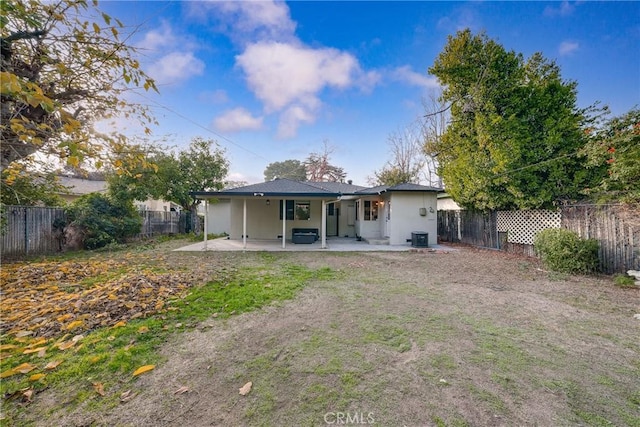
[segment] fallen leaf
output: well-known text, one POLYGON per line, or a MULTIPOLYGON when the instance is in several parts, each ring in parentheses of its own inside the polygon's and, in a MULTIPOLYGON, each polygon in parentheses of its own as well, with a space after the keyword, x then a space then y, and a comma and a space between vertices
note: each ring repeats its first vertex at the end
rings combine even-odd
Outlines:
POLYGON ((191 390, 186 386, 182 386, 172 393, 175 395, 178 394, 183 394, 188 392, 191 390))
POLYGON ((142 326, 138 329, 138 333, 142 333, 141 334, 145 333, 149 331, 149 328, 146 326, 142 326))
POLYGON ((17 372, 12 369, 10 369, 5 371, 1 373, 0 374, 0 379, 2 378, 6 378, 13 375, 17 374, 17 372))
POLYGON ((76 321, 71 322, 64 328, 67 330, 71 330, 81 326, 84 324, 84 321, 80 320, 76 320, 76 321))
POLYGON ((4 345, 0 345, 0 351, 13 349, 17 348, 17 346, 12 344, 2 344, 4 345))
POLYGON ((33 335, 34 332, 32 331, 24 330, 16 333, 15 336, 18 338, 22 338, 28 336, 33 335))
POLYGON ((43 350, 47 351, 46 350, 46 347, 38 347, 40 348, 27 349, 23 351, 23 354, 27 354, 38 353, 43 350))
POLYGON ((62 360, 57 360, 55 361, 51 361, 43 368, 46 370, 52 370, 62 363, 62 360))
POLYGON ((133 374, 134 377, 149 371, 153 370, 155 367, 155 365, 144 365, 136 370, 133 374))
POLYGON ((39 374, 34 374, 29 377, 29 381, 37 381, 45 377, 47 375, 43 373, 37 373, 39 374))
POLYGON ((120 401, 121 403, 125 403, 135 397, 135 393, 132 394, 131 391, 133 390, 127 390, 120 395, 120 401))
POLYGON ((246 396, 251 390, 252 386, 252 382, 249 382, 239 389, 239 394, 243 396, 246 396))
POLYGON ((64 342, 57 345, 58 349, 62 351, 66 350, 72 347, 76 344, 77 341, 69 340, 71 341, 64 342))
POLYGON ((98 382, 94 382, 96 383, 93 383, 93 387, 97 394, 98 394, 101 396, 105 396, 104 387, 103 383, 98 382))
POLYGON ((31 402, 31 398, 33 394, 34 390, 31 388, 29 389, 28 389, 23 392, 23 396, 24 398, 27 402, 31 402))
POLYGON ((124 321, 120 321, 118 322, 112 326, 114 327, 112 328, 117 328, 126 326, 126 322, 124 321))
POLYGON ((37 367, 29 363, 24 363, 12 369, 16 372, 22 373, 25 374, 31 371, 37 367))

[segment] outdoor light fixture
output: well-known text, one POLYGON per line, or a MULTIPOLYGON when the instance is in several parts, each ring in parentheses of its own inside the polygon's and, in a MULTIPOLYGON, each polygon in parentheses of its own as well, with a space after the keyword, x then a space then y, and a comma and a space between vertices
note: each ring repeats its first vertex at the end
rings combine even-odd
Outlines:
POLYGON ((266 205, 269 206, 270 205, 270 201, 268 198, 266 201, 266 205))

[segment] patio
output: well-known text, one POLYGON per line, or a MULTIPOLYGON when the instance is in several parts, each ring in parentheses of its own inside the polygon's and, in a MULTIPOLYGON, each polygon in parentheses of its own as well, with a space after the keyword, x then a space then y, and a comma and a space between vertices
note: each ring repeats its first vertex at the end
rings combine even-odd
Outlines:
POLYGON ((327 246, 324 250, 321 246, 321 242, 317 241, 311 244, 294 244, 288 239, 286 243, 286 248, 282 249, 282 243, 280 239, 263 240, 255 239, 247 240, 245 249, 242 240, 233 240, 222 238, 206 241, 206 248, 204 241, 200 242, 177 249, 175 251, 277 251, 281 252, 318 251, 359 252, 374 251, 395 251, 397 252, 415 250, 440 250, 445 249, 449 251, 453 249, 439 245, 431 245, 427 248, 412 248, 409 243, 405 245, 371 244, 365 241, 359 241, 354 238, 334 237, 330 237, 326 239, 327 246))

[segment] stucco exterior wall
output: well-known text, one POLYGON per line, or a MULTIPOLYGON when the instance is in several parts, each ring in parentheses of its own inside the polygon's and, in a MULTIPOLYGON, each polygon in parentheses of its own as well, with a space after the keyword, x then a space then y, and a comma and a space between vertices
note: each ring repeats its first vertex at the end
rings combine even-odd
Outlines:
POLYGON ((220 234, 225 233, 230 234, 231 228, 231 202, 229 199, 226 199, 215 202, 209 202, 207 210, 208 211, 207 218, 207 234, 220 234))
MULTIPOLYGON (((279 215, 280 204, 278 199, 270 199, 270 204, 266 205, 266 198, 249 198, 247 201, 247 234, 249 239, 275 239, 282 234, 282 222, 279 215)), ((300 198, 295 201, 310 201, 310 220, 286 220, 286 239, 291 240, 291 230, 294 228, 317 228, 319 233, 321 233, 322 212, 322 200, 306 198, 300 198)), ((230 213, 232 218, 230 236, 231 239, 241 239, 243 226, 243 199, 232 199, 230 213)))
POLYGON ((415 231, 427 232, 429 235, 429 245, 437 244, 437 203, 436 193, 418 192, 393 192, 390 199, 391 205, 391 212, 389 225, 390 237, 389 244, 395 245, 407 244, 406 240, 411 238, 411 233, 415 231), (420 215, 420 208, 424 208, 426 213, 425 217, 420 215))

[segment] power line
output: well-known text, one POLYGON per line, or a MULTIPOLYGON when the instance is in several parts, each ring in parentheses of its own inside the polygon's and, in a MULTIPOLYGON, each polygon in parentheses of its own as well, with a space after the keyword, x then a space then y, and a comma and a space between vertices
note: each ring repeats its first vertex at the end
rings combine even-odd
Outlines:
POLYGON ((136 94, 140 96, 157 105, 157 106, 166 110, 196 126, 226 141, 230 144, 235 146, 255 156, 268 162, 270 160, 263 156, 235 142, 229 138, 223 135, 218 133, 188 117, 169 107, 140 93, 136 94))

